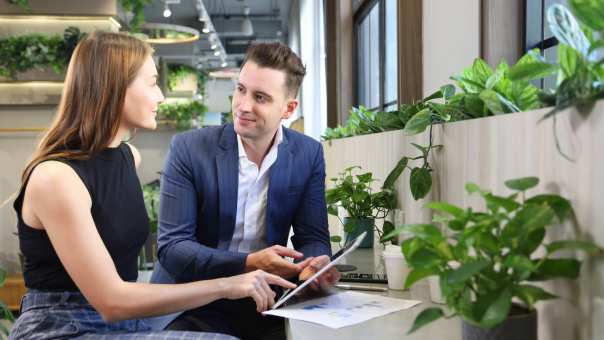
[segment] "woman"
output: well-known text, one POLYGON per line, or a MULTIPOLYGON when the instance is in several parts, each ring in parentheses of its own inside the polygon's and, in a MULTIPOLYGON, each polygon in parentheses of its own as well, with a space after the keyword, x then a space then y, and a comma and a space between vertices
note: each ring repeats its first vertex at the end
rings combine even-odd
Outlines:
POLYGON ((118 33, 96 32, 83 39, 75 50, 67 71, 64 90, 55 119, 23 173, 21 190, 14 204, 17 213, 20 248, 25 258, 24 279, 29 291, 22 301, 21 314, 10 335, 10 339, 84 338, 177 339, 227 339, 232 337, 209 333, 175 332, 151 332, 145 321, 135 319, 194 308, 222 298, 233 299, 253 297, 259 311, 265 310, 275 302, 269 283, 291 288, 293 284, 277 276, 258 271, 228 278, 173 285, 136 283, 137 271, 137 256, 148 235, 148 222, 136 169, 141 159, 135 147, 122 142, 131 130, 139 128, 155 129, 157 108, 164 98, 156 83, 157 74, 150 46, 135 38, 118 33))

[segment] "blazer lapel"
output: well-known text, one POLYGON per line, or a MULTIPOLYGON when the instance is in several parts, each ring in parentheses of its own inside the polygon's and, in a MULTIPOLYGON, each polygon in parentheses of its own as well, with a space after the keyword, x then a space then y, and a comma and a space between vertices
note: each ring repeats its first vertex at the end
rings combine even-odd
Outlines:
POLYGON ((224 129, 219 142, 221 150, 217 153, 216 160, 216 167, 218 180, 219 216, 219 241, 217 246, 221 249, 227 249, 233 234, 235 225, 237 205, 238 169, 238 153, 235 133, 232 125, 227 125, 224 129))
POLYGON ((278 228, 280 227, 279 221, 280 217, 279 212, 279 204, 287 204, 287 196, 292 168, 292 164, 293 158, 288 140, 284 130, 283 141, 279 146, 277 159, 270 169, 268 194, 267 203, 266 226, 267 230, 267 244, 279 244, 279 232, 278 228))

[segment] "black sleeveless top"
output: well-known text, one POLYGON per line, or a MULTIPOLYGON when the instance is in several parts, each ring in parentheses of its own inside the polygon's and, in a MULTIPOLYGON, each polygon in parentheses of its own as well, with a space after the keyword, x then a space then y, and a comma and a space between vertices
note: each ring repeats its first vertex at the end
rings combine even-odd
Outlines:
MULTIPOLYGON (((119 147, 106 149, 88 160, 59 160, 74 169, 86 187, 92 199, 91 214, 97 229, 114 263, 121 278, 126 281, 135 281, 137 277, 137 256, 149 233, 149 224, 139 180, 137 176, 132 152, 127 144, 123 143, 119 147)), ((24 281, 27 288, 49 291, 77 291, 77 287, 66 271, 59 259, 45 231, 32 228, 24 223, 21 213, 26 182, 23 186, 14 204, 18 219, 17 226, 21 252, 24 258, 24 281)))

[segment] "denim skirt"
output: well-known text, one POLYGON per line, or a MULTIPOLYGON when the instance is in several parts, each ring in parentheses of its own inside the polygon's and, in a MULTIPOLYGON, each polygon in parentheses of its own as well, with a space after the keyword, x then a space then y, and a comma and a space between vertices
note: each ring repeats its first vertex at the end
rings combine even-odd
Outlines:
POLYGON ((108 323, 104 321, 100 315, 87 301, 80 292, 47 292, 31 290, 22 298, 20 315, 15 324, 9 336, 9 340, 25 339, 29 340, 46 339, 160 339, 175 340, 179 339, 186 340, 200 339, 207 340, 231 340, 238 339, 225 334, 176 331, 152 331, 145 319, 137 319, 120 321, 108 323))

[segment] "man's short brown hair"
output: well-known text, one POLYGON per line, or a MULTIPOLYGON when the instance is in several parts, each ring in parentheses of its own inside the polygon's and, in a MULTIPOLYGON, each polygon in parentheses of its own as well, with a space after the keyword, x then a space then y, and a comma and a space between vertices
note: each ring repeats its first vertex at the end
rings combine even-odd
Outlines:
POLYGON ((254 43, 247 49, 246 56, 241 66, 242 69, 246 62, 252 61, 261 67, 270 68, 286 72, 286 88, 290 94, 296 97, 300 86, 306 73, 305 67, 300 59, 289 47, 278 42, 272 43, 254 43))

